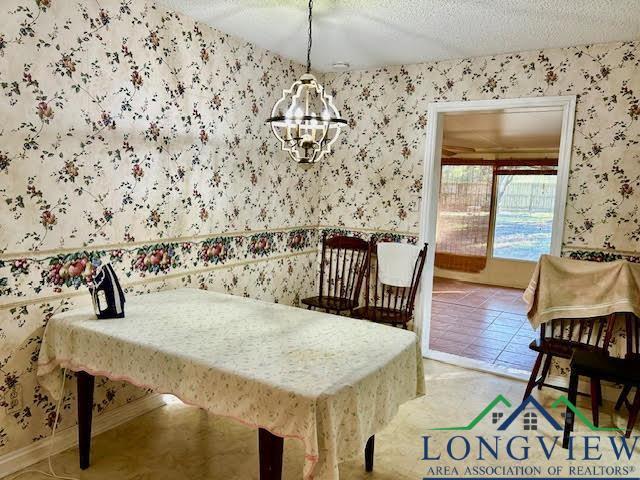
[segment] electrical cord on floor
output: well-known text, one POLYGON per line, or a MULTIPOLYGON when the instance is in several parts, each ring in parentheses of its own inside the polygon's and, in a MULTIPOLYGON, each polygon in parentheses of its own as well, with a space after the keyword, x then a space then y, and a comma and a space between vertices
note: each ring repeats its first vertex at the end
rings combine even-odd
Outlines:
POLYGON ((66 379, 66 374, 67 370, 63 368, 62 383, 60 397, 57 404, 54 423, 52 433, 50 440, 50 446, 49 453, 47 457, 48 462, 49 472, 41 471, 43 470, 31 469, 25 470, 10 478, 7 480, 14 480, 28 473, 37 473, 47 477, 62 480, 81 480, 76 477, 64 476, 56 474, 53 468, 51 459, 54 446, 54 440, 60 414, 60 410, 62 405, 62 401, 64 396, 64 390, 66 379))

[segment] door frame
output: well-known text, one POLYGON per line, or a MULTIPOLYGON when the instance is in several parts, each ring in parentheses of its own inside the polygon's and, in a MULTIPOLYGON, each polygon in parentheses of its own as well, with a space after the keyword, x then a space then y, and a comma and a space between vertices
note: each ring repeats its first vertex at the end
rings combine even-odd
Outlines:
POLYGON ((429 243, 423 276, 418 315, 418 329, 421 333, 423 356, 470 368, 475 368, 518 378, 528 378, 527 372, 504 368, 471 359, 429 349, 430 328, 436 236, 436 227, 441 168, 442 128, 442 117, 444 113, 461 112, 474 112, 515 108, 538 107, 556 107, 562 109, 562 122, 557 173, 557 180, 552 228, 550 254, 560 256, 563 237, 568 181, 572 147, 576 102, 576 96, 551 96, 543 97, 444 102, 431 102, 428 106, 428 113, 425 155, 423 165, 423 179, 420 215, 420 244, 429 243))

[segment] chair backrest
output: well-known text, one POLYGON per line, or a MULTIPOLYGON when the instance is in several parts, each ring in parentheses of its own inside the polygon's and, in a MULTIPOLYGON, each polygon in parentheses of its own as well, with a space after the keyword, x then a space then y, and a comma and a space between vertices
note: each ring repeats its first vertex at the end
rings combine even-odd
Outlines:
POLYGON ((319 297, 336 297, 353 300, 359 299, 364 275, 367 269, 368 242, 359 238, 340 235, 329 236, 323 233, 320 267, 320 276, 319 297))
POLYGON ((625 313, 626 333, 627 356, 640 356, 640 318, 632 313, 625 313))
POLYGON ((415 300, 421 279, 427 252, 427 244, 425 243, 416 260, 413 270, 411 283, 409 287, 397 287, 383 284, 379 281, 378 272, 377 242, 371 241, 369 251, 369 266, 370 270, 366 277, 366 288, 365 305, 389 310, 398 313, 401 317, 404 324, 411 320, 415 304, 415 300))
POLYGON ((595 347, 604 351, 608 351, 612 339, 613 327, 615 323, 615 314, 612 315, 588 318, 564 319, 554 319, 542 324, 540 330, 541 343, 548 339, 553 339, 557 341, 564 341, 567 345, 572 347, 579 346, 586 346, 595 347))

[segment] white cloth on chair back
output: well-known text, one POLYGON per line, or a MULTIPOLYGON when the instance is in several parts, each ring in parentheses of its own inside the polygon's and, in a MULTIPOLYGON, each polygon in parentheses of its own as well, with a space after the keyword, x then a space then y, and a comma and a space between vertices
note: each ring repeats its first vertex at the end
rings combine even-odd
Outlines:
POLYGON ((378 268, 378 278, 382 284, 400 287, 410 287, 416 262, 420 252, 419 246, 401 243, 382 242, 377 244, 378 268))

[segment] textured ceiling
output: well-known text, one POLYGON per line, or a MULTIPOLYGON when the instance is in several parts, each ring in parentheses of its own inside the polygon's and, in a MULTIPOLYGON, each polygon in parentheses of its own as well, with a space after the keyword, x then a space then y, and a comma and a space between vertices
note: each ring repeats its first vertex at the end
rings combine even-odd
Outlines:
POLYGON ((483 151, 554 150, 559 149, 562 124, 562 109, 550 109, 524 108, 508 110, 452 114, 444 114, 443 143, 447 148, 458 147, 469 148, 483 151))
MULTIPOLYGON (((640 38, 640 0, 314 0, 314 46, 312 59, 314 70, 331 71, 335 62, 349 62, 352 70, 376 66, 404 64, 444 59, 469 57, 554 47, 562 47, 640 38)), ((160 0, 161 4, 195 18, 221 31, 241 38, 304 64, 306 55, 307 0, 160 0)))

